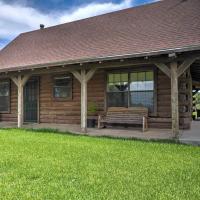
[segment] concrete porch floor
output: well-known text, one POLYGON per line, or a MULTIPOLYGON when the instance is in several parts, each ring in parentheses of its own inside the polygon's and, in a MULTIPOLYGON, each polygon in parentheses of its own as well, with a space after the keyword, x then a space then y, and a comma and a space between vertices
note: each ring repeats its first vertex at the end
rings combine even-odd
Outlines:
POLYGON ((190 130, 182 130, 180 133, 180 142, 187 144, 200 145, 200 120, 196 120, 198 121, 192 121, 191 128, 190 130))
MULTIPOLYGON (((121 138, 133 138, 149 140, 152 139, 159 140, 165 140, 172 139, 172 133, 170 129, 149 129, 143 133, 141 129, 142 128, 106 128, 102 129, 92 128, 88 128, 88 133, 85 135, 96 136, 107 136, 121 138)), ((31 124, 24 124, 22 128, 40 129, 54 129, 58 130, 62 132, 70 132, 76 134, 81 134, 79 135, 85 134, 81 132, 80 125, 64 124, 51 124, 47 123, 33 124, 29 123, 31 124)), ((195 121, 193 122, 192 123, 191 130, 181 130, 180 133, 180 139, 179 137, 180 142, 189 144, 200 145, 200 121, 195 121)), ((0 122, 0 128, 16 128, 18 124, 14 123, 4 122, 0 122)))
MULTIPOLYGON (((130 138, 147 139, 145 140, 154 139, 172 139, 172 135, 171 130, 167 129, 149 129, 143 133, 141 128, 105 128, 101 129, 93 128, 88 128, 87 133, 87 134, 82 133, 80 127, 80 125, 68 124, 57 124, 41 123, 39 124, 35 123, 31 123, 29 124, 24 124, 22 128, 40 129, 54 129, 58 130, 62 132, 69 132, 77 134, 81 134, 93 136, 106 136, 115 137, 126 138, 130 138)), ((0 122, 0 128, 16 128, 18 124, 14 123, 4 122, 0 122)))

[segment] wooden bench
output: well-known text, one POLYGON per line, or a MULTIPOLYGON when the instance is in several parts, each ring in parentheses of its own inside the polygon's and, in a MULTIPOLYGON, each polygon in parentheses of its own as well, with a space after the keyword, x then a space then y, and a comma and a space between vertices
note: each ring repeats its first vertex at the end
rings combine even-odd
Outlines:
POLYGON ((129 108, 121 107, 110 107, 109 109, 108 107, 107 113, 104 115, 99 115, 98 120, 98 128, 100 128, 103 126, 101 125, 110 124, 127 124, 131 125, 133 124, 138 125, 142 125, 142 131, 144 132, 148 127, 147 121, 148 113, 148 108, 140 107, 133 107, 129 108))

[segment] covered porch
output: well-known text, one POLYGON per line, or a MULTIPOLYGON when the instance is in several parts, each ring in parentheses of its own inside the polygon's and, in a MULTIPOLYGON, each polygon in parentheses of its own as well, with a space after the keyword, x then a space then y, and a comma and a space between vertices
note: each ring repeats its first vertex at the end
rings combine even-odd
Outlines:
MULTIPOLYGON (((183 124, 191 120, 192 92, 192 79, 189 68, 192 64, 196 64, 199 58, 199 51, 195 51, 191 52, 175 53, 170 52, 166 53, 153 55, 145 54, 138 57, 128 56, 121 56, 105 59, 105 58, 94 59, 82 62, 72 63, 66 62, 49 64, 45 65, 31 66, 27 69, 2 73, 1 74, 1 79, 10 78, 17 87, 17 127, 50 128, 60 127, 58 128, 68 131, 78 133, 97 135, 118 136, 142 138, 167 139, 180 137, 180 121, 183 124), (164 78, 170 84, 170 88, 161 89, 160 92, 164 94, 162 97, 166 97, 165 96, 165 92, 170 90, 170 100, 167 95, 166 99, 160 99, 160 102, 167 102, 170 106, 170 110, 167 109, 162 111, 167 113, 166 117, 158 116, 156 110, 149 118, 149 122, 154 123, 158 121, 171 125, 171 129, 163 129, 160 126, 159 129, 149 128, 147 132, 141 133, 141 129, 130 128, 125 130, 112 128, 96 130, 98 129, 88 129, 87 125, 88 111, 88 89, 90 90, 90 94, 96 92, 90 80, 95 81, 94 75, 99 72, 103 72, 104 76, 101 76, 101 81, 106 83, 106 74, 110 71, 116 70, 121 73, 129 69, 133 70, 138 69, 144 71, 151 68, 156 68, 155 72, 162 74, 160 83, 155 79, 154 83, 155 87, 155 92, 158 88, 159 84, 165 84, 162 80, 164 78), (31 77, 58 74, 70 73, 75 77, 76 87, 81 89, 76 91, 78 95, 77 100, 81 102, 76 104, 80 106, 80 125, 74 125, 73 123, 69 125, 60 123, 62 119, 58 122, 46 123, 41 119, 41 113, 40 106, 38 106, 38 124, 24 124, 24 88, 27 82, 31 77), (179 80, 181 80, 186 86, 182 89, 184 92, 180 94, 179 80), (187 105, 185 105, 185 98, 187 101, 187 105)), ((107 86, 105 85, 104 93, 102 93, 104 101, 103 101, 100 109, 97 114, 106 112, 107 108, 107 86)), ((54 115, 61 119, 63 117, 59 115, 60 110, 55 107, 55 109, 47 114, 54 115)), ((157 96, 154 96, 154 106, 158 104, 157 96)), ((67 107, 70 108, 74 100, 73 97, 67 107)), ((40 95, 43 95, 44 91, 39 88, 40 95)), ((45 80, 40 84, 45 86, 45 80)), ((49 96, 45 96, 45 99, 52 98, 49 96)), ((41 104, 41 98, 37 104, 41 104)), ((79 109, 75 112, 79 113, 79 109)), ((68 116, 70 119, 70 112, 68 116)))

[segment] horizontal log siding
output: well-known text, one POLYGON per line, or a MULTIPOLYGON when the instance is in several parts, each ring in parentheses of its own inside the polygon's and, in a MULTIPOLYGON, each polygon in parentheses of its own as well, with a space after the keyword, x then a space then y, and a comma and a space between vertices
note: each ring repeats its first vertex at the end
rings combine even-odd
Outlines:
POLYGON ((10 86, 11 88, 10 93, 11 91, 10 98, 10 112, 8 113, 0 113, 0 121, 15 122, 17 122, 17 88, 15 84, 11 81, 11 86, 10 86))
MULTIPOLYGON (((64 101, 58 101, 54 100, 52 95, 53 81, 53 75, 45 74, 40 77, 40 114, 39 121, 42 123, 80 124, 80 83, 73 76, 73 96, 72 100, 64 101)), ((157 74, 157 116, 149 118, 149 126, 156 128, 171 128, 171 90, 170 79, 162 72, 158 69, 157 74)), ((106 96, 105 98, 106 80, 106 73, 102 70, 98 70, 92 78, 88 83, 88 107, 91 102, 95 102, 97 104, 98 112, 96 113, 100 113, 105 110, 106 96)), ((11 112, 8 114, 0 114, 1 118, 1 121, 8 121, 17 122, 17 89, 13 82, 11 84, 11 112)), ((184 112, 180 110, 180 122, 181 128, 189 128, 190 124, 191 112, 184 112)), ((179 88, 182 94, 190 94, 191 91, 187 89, 183 89, 179 88)), ((189 79, 184 75, 179 78, 179 82, 184 81, 189 79)), ((179 103, 183 106, 185 105, 185 101, 180 100, 179 103)))
MULTIPOLYGON (((52 75, 42 75, 40 78, 40 122, 43 123, 48 123, 75 124, 79 124, 80 122, 80 98, 81 88, 80 84, 77 80, 77 79, 73 77, 73 92, 72 96, 73 96, 72 100, 61 101, 57 101, 53 99, 52 92, 53 84, 52 79, 52 75)), ((88 102, 96 102, 98 106, 98 111, 102 111, 104 103, 104 74, 101 72, 97 72, 91 80, 89 81, 88 86, 88 102)))
MULTIPOLYGON (((149 119, 149 126, 151 127, 166 128, 171 128, 171 82, 169 78, 162 72, 158 69, 157 84, 157 116, 149 119)), ((193 84, 191 82, 191 77, 189 69, 188 71, 183 74, 179 79, 179 108, 180 124, 180 128, 182 129, 186 129, 190 128, 191 120, 191 97, 192 99, 191 92, 191 88, 189 84, 193 84), (188 99, 186 99, 186 94, 188 97, 188 99)))

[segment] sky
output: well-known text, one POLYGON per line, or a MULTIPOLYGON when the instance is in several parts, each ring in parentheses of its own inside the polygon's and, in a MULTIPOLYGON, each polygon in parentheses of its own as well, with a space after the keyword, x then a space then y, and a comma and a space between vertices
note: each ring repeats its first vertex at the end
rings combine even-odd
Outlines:
POLYGON ((38 29, 40 24, 44 24, 46 27, 73 21, 90 17, 114 11, 136 6, 157 1, 158 0, 0 0, 0 50, 5 46, 18 35, 23 32, 25 32, 33 30, 38 29))

